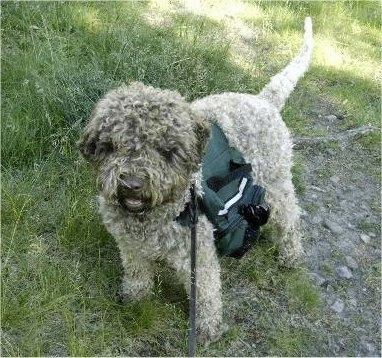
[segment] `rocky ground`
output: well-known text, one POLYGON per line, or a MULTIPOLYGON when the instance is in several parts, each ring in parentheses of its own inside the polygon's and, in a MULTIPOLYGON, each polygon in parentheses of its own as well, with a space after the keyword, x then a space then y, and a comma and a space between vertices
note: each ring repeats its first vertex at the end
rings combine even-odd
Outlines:
MULTIPOLYGON (((303 157, 306 167, 304 180, 306 189, 300 200, 304 212, 303 219, 306 232, 305 248, 306 252, 305 264, 309 271, 310 276, 319 290, 324 303, 324 312, 332 327, 341 327, 339 331, 325 333, 328 337, 328 353, 336 354, 346 354, 348 344, 352 344, 355 354, 366 356, 380 356, 380 272, 381 252, 380 229, 380 191, 378 155, 364 150, 359 141, 345 135, 340 143, 322 145, 318 144, 297 147, 297 154, 303 157)), ((336 124, 341 120, 333 115, 324 117, 321 122, 332 122, 332 132, 336 133, 336 124)))

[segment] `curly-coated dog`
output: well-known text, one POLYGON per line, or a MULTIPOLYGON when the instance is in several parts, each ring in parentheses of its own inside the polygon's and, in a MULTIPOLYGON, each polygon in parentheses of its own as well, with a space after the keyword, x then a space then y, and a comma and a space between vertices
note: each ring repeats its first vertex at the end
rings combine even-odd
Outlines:
MULTIPOLYGON (((240 150, 253 169, 254 182, 266 188, 267 192, 266 199, 272 209, 270 223, 279 227, 277 241, 282 263, 293 266, 301 253, 300 234, 298 229, 299 210, 292 182, 292 141, 288 130, 279 113, 298 80, 308 68, 313 46, 311 21, 309 17, 305 21, 305 33, 304 44, 300 52, 258 95, 231 93, 213 95, 188 103, 176 92, 154 88, 137 82, 110 91, 98 103, 80 141, 80 149, 85 157, 95 163, 98 173, 100 210, 105 225, 118 244, 124 269, 122 293, 128 298, 139 299, 152 291, 155 266, 155 260, 162 259, 174 268, 188 291, 190 280, 190 230, 174 220, 184 208, 189 199, 189 187, 195 182, 201 196, 201 167, 204 149, 209 138, 211 122, 216 122, 224 131, 231 144, 240 150)), ((197 250, 197 326, 199 340, 207 342, 218 339, 222 332, 222 306, 219 262, 214 244, 213 227, 206 217, 201 216, 197 228, 198 239, 197 250)))

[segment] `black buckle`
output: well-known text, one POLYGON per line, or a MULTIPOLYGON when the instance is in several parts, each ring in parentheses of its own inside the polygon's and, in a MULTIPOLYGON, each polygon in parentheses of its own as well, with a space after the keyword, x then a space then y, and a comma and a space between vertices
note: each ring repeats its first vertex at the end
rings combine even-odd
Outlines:
POLYGON ((239 214, 243 216, 251 227, 252 228, 257 228, 266 224, 269 218, 270 214, 270 207, 266 204, 264 203, 259 205, 249 204, 247 205, 243 204, 239 206, 239 214))

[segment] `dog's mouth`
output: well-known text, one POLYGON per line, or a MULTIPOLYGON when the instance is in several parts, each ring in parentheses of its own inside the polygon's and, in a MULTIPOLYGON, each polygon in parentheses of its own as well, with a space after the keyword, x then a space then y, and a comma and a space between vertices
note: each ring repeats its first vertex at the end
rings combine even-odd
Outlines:
POLYGON ((118 201, 121 206, 126 210, 132 212, 140 212, 144 210, 147 206, 146 202, 144 200, 135 198, 118 198, 118 201))
POLYGON ((142 194, 141 187, 137 187, 139 181, 132 181, 127 184, 123 181, 118 187, 116 195, 116 198, 120 206, 125 210, 129 212, 134 212, 134 213, 143 211, 148 208, 149 204, 149 200, 146 199, 142 194), (133 184, 137 186, 133 188, 133 184))

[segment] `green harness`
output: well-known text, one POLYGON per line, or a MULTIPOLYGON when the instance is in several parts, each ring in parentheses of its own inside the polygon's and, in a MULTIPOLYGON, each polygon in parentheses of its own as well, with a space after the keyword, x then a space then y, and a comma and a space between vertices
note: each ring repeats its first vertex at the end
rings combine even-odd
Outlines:
MULTIPOLYGON (((202 173, 203 177, 202 186, 204 194, 198 200, 198 206, 214 226, 214 234, 216 247, 219 255, 241 258, 258 238, 260 234, 260 227, 267 222, 270 210, 264 201, 265 189, 253 183, 251 164, 246 163, 241 153, 236 149, 230 146, 224 133, 216 123, 212 123, 211 130, 211 137, 207 145, 203 160, 202 173)), ((176 220, 184 225, 189 225, 187 209, 178 216, 176 220)))

